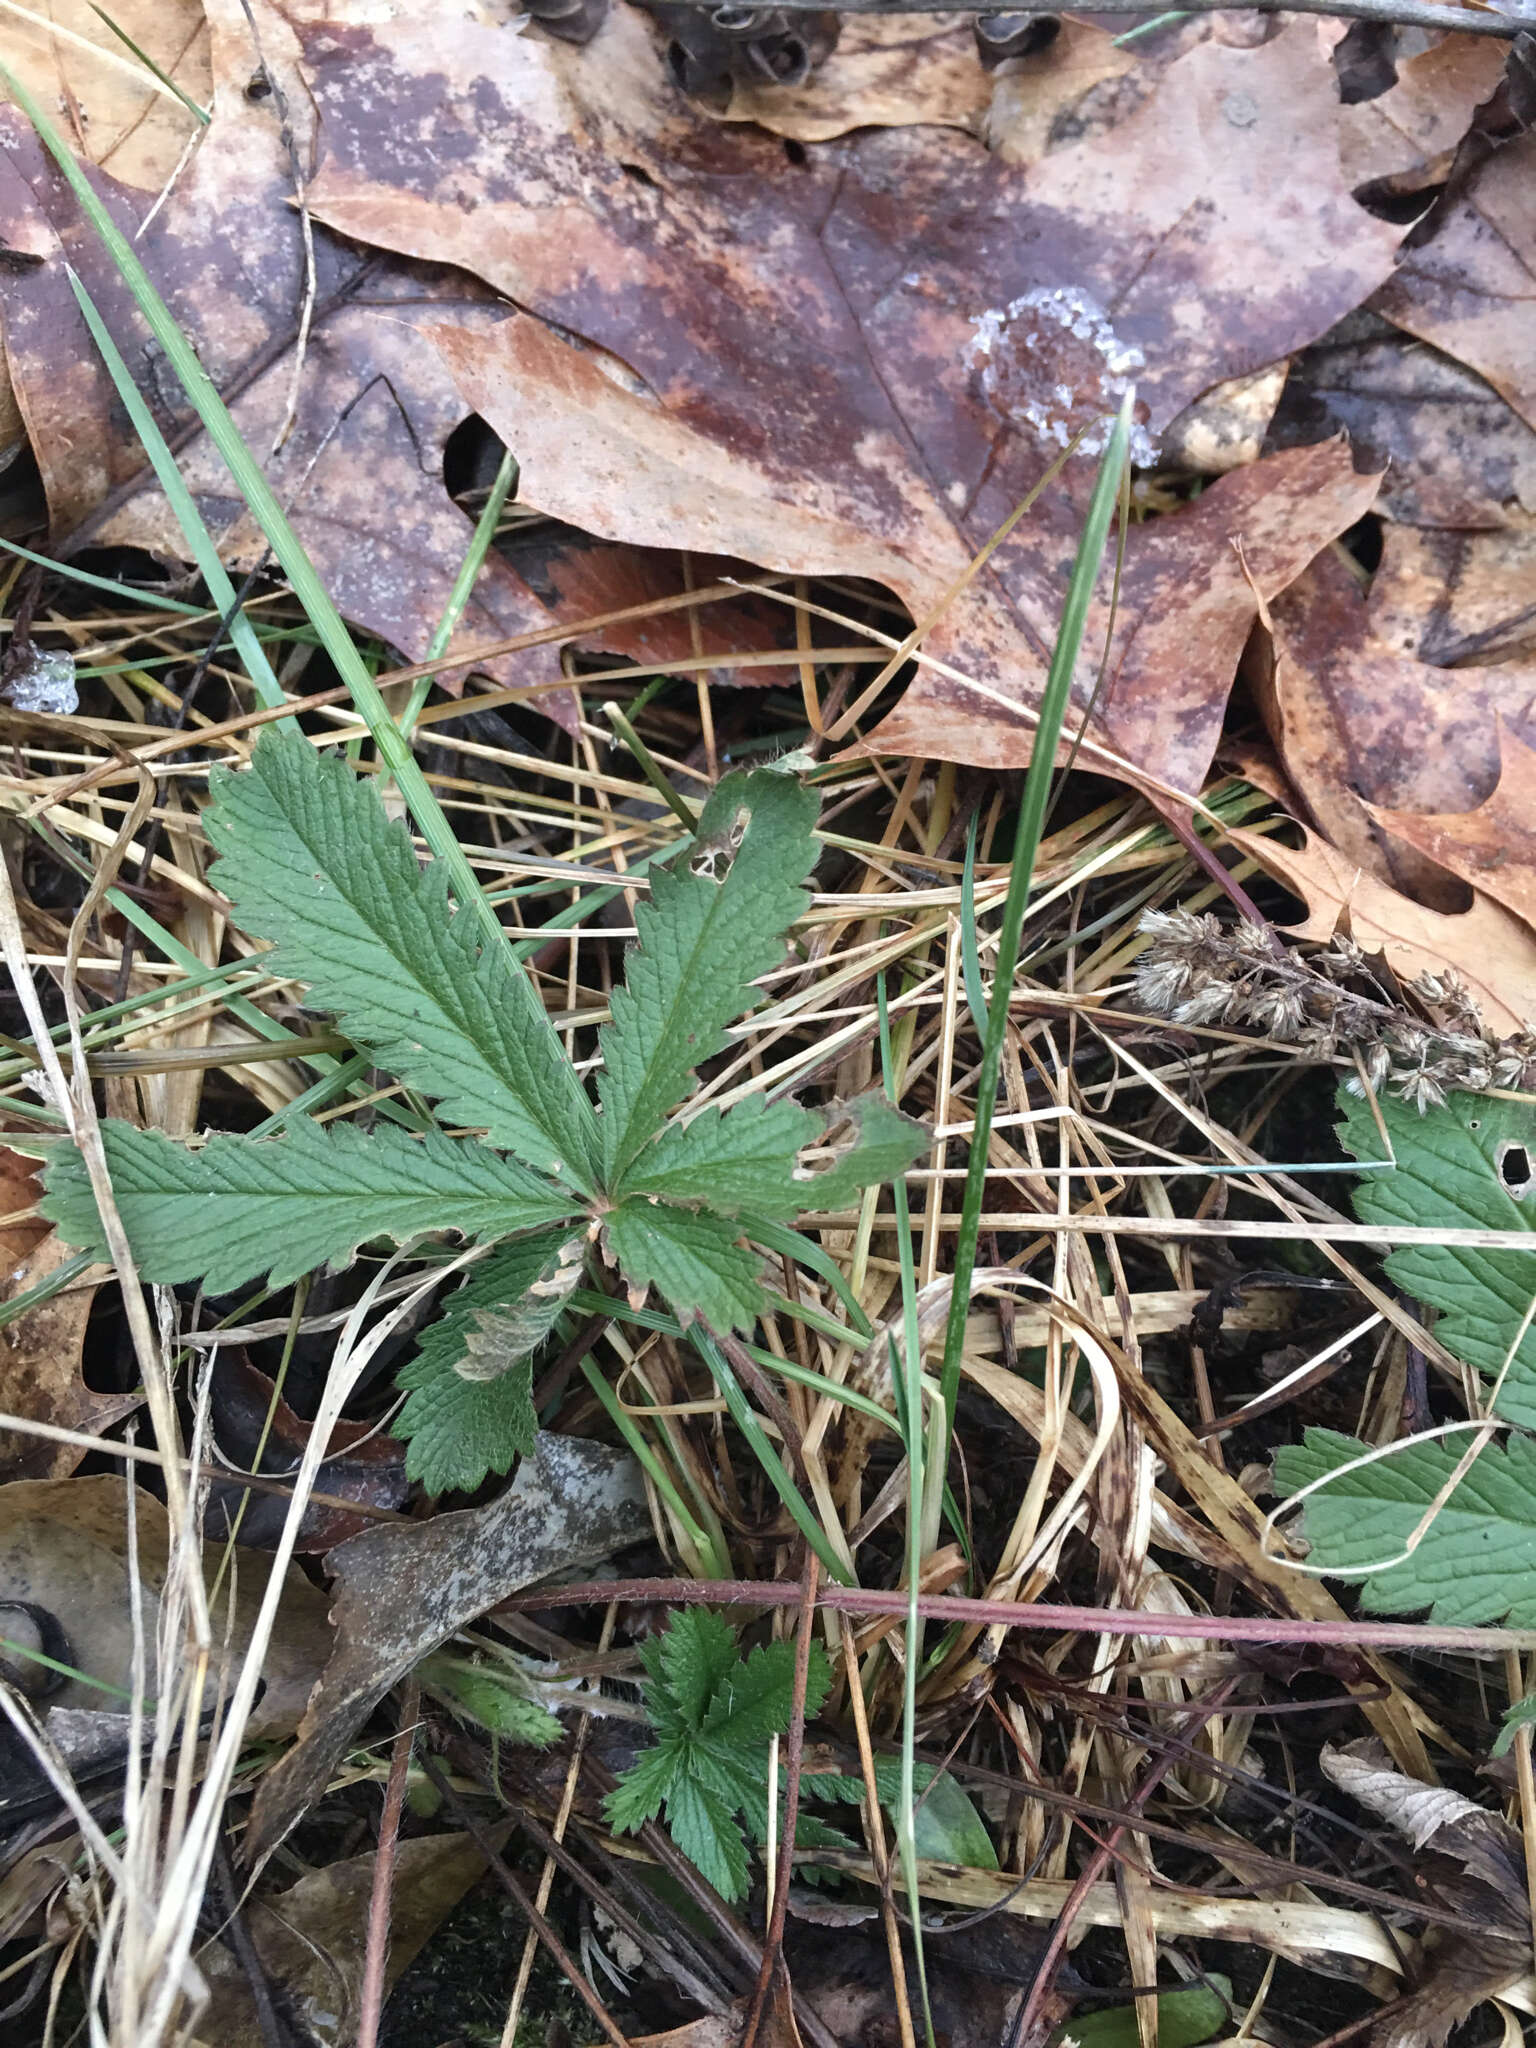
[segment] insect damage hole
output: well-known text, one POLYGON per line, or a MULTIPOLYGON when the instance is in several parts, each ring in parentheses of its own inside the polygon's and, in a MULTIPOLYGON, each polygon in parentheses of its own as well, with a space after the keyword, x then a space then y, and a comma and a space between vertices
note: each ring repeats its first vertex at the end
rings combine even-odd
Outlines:
POLYGON ((1508 1193, 1518 1200, 1531 1191, 1534 1177, 1530 1152, 1524 1144, 1511 1141, 1500 1146, 1496 1155, 1496 1165, 1501 1180, 1508 1193))

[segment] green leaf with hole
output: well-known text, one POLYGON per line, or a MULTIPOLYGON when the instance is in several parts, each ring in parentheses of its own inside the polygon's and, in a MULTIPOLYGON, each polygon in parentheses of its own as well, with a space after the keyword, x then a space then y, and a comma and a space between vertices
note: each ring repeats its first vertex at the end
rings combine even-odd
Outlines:
MULTIPOLYGON (((1390 1278, 1418 1300, 1441 1312, 1435 1333, 1451 1352, 1492 1381, 1500 1374, 1536 1293, 1536 1114, 1524 1103, 1459 1092, 1423 1115, 1394 1098, 1378 1099, 1397 1166, 1364 1170, 1353 1201, 1361 1222, 1384 1226, 1475 1228, 1531 1233, 1531 1250, 1488 1251, 1456 1246, 1414 1245, 1391 1252, 1385 1263, 1390 1278)), ((1536 1429, 1536 1320, 1532 1317, 1494 1405, 1496 1413, 1536 1429)), ((1343 1089, 1341 1141, 1359 1159, 1381 1160, 1384 1146, 1369 1104, 1343 1089)))

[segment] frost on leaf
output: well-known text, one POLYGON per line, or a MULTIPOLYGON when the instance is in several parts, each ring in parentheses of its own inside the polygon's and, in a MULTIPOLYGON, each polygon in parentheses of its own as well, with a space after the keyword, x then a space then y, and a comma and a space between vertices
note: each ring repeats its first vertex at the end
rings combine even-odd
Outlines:
MULTIPOLYGON (((1001 416, 1064 448, 1080 430, 1079 454, 1092 457, 1102 452, 1121 400, 1147 362, 1142 349, 1120 338, 1106 313, 1086 291, 1074 285, 1032 288, 1003 308, 988 309, 975 319, 969 355, 986 399, 1001 416)), ((1142 423, 1132 429, 1131 459, 1138 466, 1153 466, 1158 458, 1154 441, 1142 423)))

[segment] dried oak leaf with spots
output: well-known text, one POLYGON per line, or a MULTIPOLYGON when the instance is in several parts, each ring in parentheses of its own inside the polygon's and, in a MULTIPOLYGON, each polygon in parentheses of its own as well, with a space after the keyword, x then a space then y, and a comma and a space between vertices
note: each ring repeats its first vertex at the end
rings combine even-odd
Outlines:
POLYGON ((1376 638, 1365 596, 1340 550, 1323 554, 1268 608, 1273 650, 1273 681, 1261 694, 1275 745, 1310 817, 1341 855, 1377 880, 1444 912, 1464 908, 1464 889, 1448 882, 1443 867, 1384 830, 1375 807, 1412 812, 1467 812, 1491 795, 1499 776, 1498 718, 1536 740, 1536 660, 1527 658, 1489 666, 1446 669, 1399 652, 1376 638))
POLYGON ((1434 225, 1426 242, 1412 249, 1372 302, 1374 309, 1405 330, 1468 365, 1486 379, 1531 426, 1536 427, 1536 352, 1531 345, 1532 302, 1536 281, 1536 131, 1514 139, 1488 157, 1434 225))
POLYGON ((1495 733, 1501 763, 1497 785, 1476 808, 1434 815, 1372 806, 1372 813, 1384 830, 1435 864, 1489 895, 1536 929, 1536 750, 1499 719, 1495 733))
MULTIPOLYGON (((422 328, 447 316, 466 322, 498 317, 489 292, 469 277, 359 250, 315 228, 315 317, 305 348, 295 346, 305 302, 305 260, 291 164, 282 136, 283 109, 295 125, 296 160, 309 160, 309 98, 294 67, 295 29, 267 0, 257 0, 255 43, 239 0, 207 0, 214 83, 213 119, 195 155, 142 233, 154 197, 98 174, 94 182, 198 350, 344 615, 413 659, 424 656, 474 530, 443 484, 444 448, 468 413, 422 328), (262 59, 282 98, 265 90, 262 59), (292 426, 274 452, 292 403, 292 426)), ((226 562, 238 573, 261 561, 265 544, 192 417, 174 376, 147 336, 115 270, 20 114, 0 108, 0 238, 42 262, 0 274, 0 301, 9 367, 46 490, 55 547, 126 544, 178 562, 186 546, 170 506, 144 473, 144 457, 79 315, 64 264, 81 274, 161 428, 180 450, 181 467, 226 562)), ((546 590, 534 592, 499 553, 488 558, 452 646, 461 652, 687 591, 690 569, 673 553, 610 549, 559 572, 557 547, 545 547, 546 590)), ((703 608, 697 640, 687 609, 616 624, 586 638, 610 653, 653 661, 793 644, 793 624, 736 602, 703 608)), ((535 706, 564 721, 573 713, 557 639, 475 664, 503 686, 531 689, 535 706)), ((703 564, 691 586, 708 583, 723 565, 703 564)))
MULTIPOLYGON (((1171 64, 1149 100, 1113 131, 1016 170, 954 130, 909 127, 806 146, 798 163, 763 133, 713 124, 672 92, 647 23, 621 4, 592 45, 578 53, 408 11, 367 27, 321 23, 303 30, 305 74, 319 115, 320 161, 308 195, 316 215, 356 240, 473 271, 525 311, 496 326, 442 319, 433 334, 462 396, 515 447, 524 502, 602 535, 743 556, 785 571, 869 576, 895 590, 918 618, 933 609, 1079 426, 1091 429, 1082 453, 948 611, 927 649, 957 672, 926 668, 877 739, 890 749, 1001 766, 1025 760, 1065 576, 1091 479, 1097 422, 1134 374, 1145 411, 1141 444, 1209 386, 1272 362, 1322 333, 1387 277, 1402 232, 1356 205, 1341 172, 1334 73, 1313 27, 1297 23, 1256 49, 1204 42, 1171 64)), ((1232 546, 1241 537, 1258 590, 1271 597, 1369 504, 1375 489, 1337 445, 1300 451, 1227 477, 1188 509, 1135 529, 1099 740, 1142 772, 1180 789, 1200 785, 1256 601, 1232 546)), ((1082 689, 1098 662, 1091 621, 1082 689)))
POLYGON ((1489 1031, 1501 1037, 1525 1029, 1536 1012, 1536 937, 1524 922, 1480 890, 1474 890, 1471 908, 1451 915, 1427 908, 1379 881, 1316 834, 1302 829, 1300 847, 1287 846, 1273 836, 1235 827, 1228 832, 1231 842, 1302 899, 1308 913, 1302 923, 1280 927, 1292 938, 1326 944, 1338 934, 1350 936, 1369 954, 1380 954, 1404 983, 1424 973, 1443 976, 1448 968, 1467 986, 1489 1031))

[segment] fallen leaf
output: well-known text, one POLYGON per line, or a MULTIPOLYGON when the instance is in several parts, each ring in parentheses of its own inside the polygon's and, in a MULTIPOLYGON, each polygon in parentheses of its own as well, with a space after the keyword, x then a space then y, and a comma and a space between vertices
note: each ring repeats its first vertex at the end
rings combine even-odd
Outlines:
MULTIPOLYGON (((134 1654, 131 1574, 138 1576, 150 1694, 157 1692, 155 1657, 158 1595, 167 1571, 168 1525, 164 1506, 144 1490, 136 1493, 137 1550, 130 1551, 125 1479, 106 1475, 0 1485, 0 1601, 29 1601, 54 1615, 70 1648, 63 1661, 83 1673, 46 1694, 49 1709, 101 1709, 119 1702, 88 1679, 122 1690, 131 1686, 134 1654)), ((262 1674, 266 1685, 247 1726, 251 1736, 286 1734, 293 1729, 331 1645, 324 1597, 295 1567, 285 1578, 283 1599, 262 1674)), ((271 1562, 263 1553, 238 1548, 214 1612, 213 1684, 227 1661, 229 1673, 237 1667, 268 1582, 271 1562)), ((224 1546, 210 1543, 204 1548, 204 1573, 212 1586, 224 1555, 224 1546)))
MULTIPOLYGON (((322 230, 316 234, 316 316, 301 363, 294 349, 306 298, 303 242, 275 95, 252 99, 244 90, 258 64, 240 0, 208 0, 216 115, 195 156, 141 233, 150 200, 100 173, 94 180, 220 389, 344 616, 413 659, 424 656, 472 536, 472 523, 446 494, 442 451, 466 412, 418 327, 423 318, 487 316, 489 296, 470 281, 387 260, 372 263, 322 230), (272 453, 295 398, 291 431, 272 453)), ((0 272, 7 362, 47 494, 54 544, 139 546, 167 560, 185 559, 186 545, 168 505, 156 488, 135 488, 145 461, 74 303, 65 269, 66 253, 111 329, 163 430, 176 435, 192 417, 177 382, 144 332, 126 288, 27 124, 9 109, 0 114, 0 239, 43 262, 0 272)), ((232 493, 223 463, 198 434, 180 452, 181 468, 229 566, 241 572, 261 560, 266 542, 232 493)), ((544 627, 548 616, 507 565, 491 554, 452 646, 462 649, 544 627)), ((484 664, 499 683, 542 689, 531 701, 552 715, 573 716, 553 644, 484 664)), ((296 120, 308 102, 290 60, 294 33, 269 4, 257 8, 263 53, 296 120)))
POLYGON ((1536 515, 1536 432, 1486 380, 1451 357, 1408 337, 1373 312, 1357 311, 1297 359, 1269 434, 1271 447, 1299 446, 1345 429, 1361 460, 1386 469, 1377 508, 1386 518, 1419 526, 1475 529, 1527 525, 1536 515))
MULTIPOLYGON (((66 133, 78 153, 129 186, 155 193, 166 183, 199 127, 195 115, 155 79, 105 24, 88 0, 48 0, 47 8, 6 9, 5 64, 42 103, 63 113, 66 133)), ((201 0, 111 0, 108 11, 116 28, 192 101, 206 108, 211 94, 209 45, 201 0)))
MULTIPOLYGON (((85 1277, 0 1328, 0 1410, 19 1419, 92 1435, 104 1432, 142 1404, 139 1392, 101 1393, 88 1386, 82 1372, 82 1356, 96 1283, 85 1277)), ((82 1446, 57 1442, 25 1430, 0 1429, 0 1481, 60 1479, 76 1469, 88 1452, 82 1446)), ((39 1284, 76 1256, 51 1230, 14 1264, 0 1289, 0 1297, 7 1301, 39 1284)))
POLYGON ((1388 525, 1383 534, 1383 554, 1371 580, 1368 608, 1372 629, 1381 644, 1442 667, 1536 654, 1536 530, 1451 531, 1388 525))
POLYGON ((24 1215, 38 1201, 42 1191, 35 1162, 4 1146, 0 1146, 0 1275, 11 1278, 16 1267, 48 1233, 49 1226, 41 1219, 24 1215))
POLYGON ((436 1516, 429 1522, 372 1529, 351 1538, 330 1554, 337 1644, 304 1715, 297 1744, 261 1779, 244 1848, 250 1866, 259 1864, 321 1791, 357 1727, 397 1681, 450 1636, 512 1593, 565 1567, 594 1562, 644 1536, 650 1525, 639 1469, 628 1455, 579 1439, 541 1433, 507 1492, 484 1507, 436 1516))
MULTIPOLYGON (((273 1897, 254 1897, 244 1904, 246 1927, 265 1972, 301 2025, 327 2048, 345 2048, 355 2038, 367 1948, 368 1911, 377 1855, 371 1853, 328 1864, 273 1897)), ((385 1978, 386 1994, 487 1867, 485 1853, 468 1834, 405 1838, 396 1845, 385 1978)), ((268 2048, 245 1970, 229 1945, 216 1941, 199 1950, 196 1958, 211 1998, 196 2020, 193 2040, 207 2048, 268 2048)), ((499 1848, 510 1829, 503 1823, 490 1836, 499 1848)))
POLYGON ((1278 751, 1312 818, 1338 853, 1377 879, 1438 909, 1459 910, 1465 898, 1439 867, 1385 834, 1374 816, 1374 804, 1398 811, 1469 811, 1490 794, 1499 775, 1498 716, 1524 728, 1536 703, 1536 662, 1508 662, 1498 667, 1448 671, 1394 652, 1374 640, 1365 599, 1347 563, 1335 552, 1319 558, 1269 609, 1275 660, 1270 723, 1278 751))
MULTIPOLYGON (((320 117, 322 156, 309 198, 317 215, 358 240, 467 268, 587 348, 525 318, 434 333, 464 397, 516 447, 524 502, 605 536, 737 554, 782 569, 874 576, 921 614, 940 600, 1073 430, 1094 424, 1134 370, 1154 431, 1211 384, 1272 362, 1321 332, 1387 274, 1401 232, 1356 207, 1341 180, 1331 66, 1305 24, 1251 50, 1204 42, 1170 65, 1152 98, 1114 131, 1015 171, 954 130, 907 127, 809 147, 801 165, 760 134, 710 125, 667 92, 642 23, 620 5, 596 42, 581 52, 403 17, 366 28, 321 23, 305 32, 306 71, 320 117), (388 125, 364 117, 354 82, 365 68, 379 102, 420 111, 388 125), (1289 167, 1281 205, 1271 169, 1280 150, 1289 167), (1154 154, 1168 174, 1149 181, 1140 168, 1154 154)), ((1093 463, 1087 452, 955 604, 930 650, 982 679, 979 690, 925 674, 882 745, 1002 765, 1028 757, 1030 721, 1093 463)), ((1198 633, 1168 623, 1178 652, 1170 682, 1199 703, 1150 716, 1135 681, 1118 683, 1103 722, 1110 744, 1183 787, 1204 774, 1231 672, 1183 680, 1198 633)), ((1231 590, 1212 672, 1247 631, 1252 595, 1226 572, 1234 530, 1214 493, 1186 513, 1136 529, 1130 568, 1159 602, 1215 579, 1231 590), (1175 563, 1185 521, 1193 559, 1175 563)), ((1372 493, 1335 452, 1286 509, 1285 573, 1361 511, 1372 493)), ((1296 472, 1259 469, 1253 497, 1296 472)))
POLYGON ((1398 193, 1416 192, 1445 173, 1476 109, 1494 90, 1503 73, 1507 46, 1496 38, 1449 33, 1415 55, 1397 60, 1397 82, 1383 94, 1338 109, 1341 161, 1352 188, 1375 187, 1398 193))
POLYGON ((1460 1914, 1473 1931, 1448 1938, 1438 1930, 1430 1930, 1428 1975, 1372 2031, 1373 2048, 1437 2048, 1478 2005, 1522 1978, 1530 1964, 1530 1919, 1522 1836, 1499 1815, 1444 1787, 1426 1785, 1393 1769, 1376 1743, 1360 1743, 1345 1748, 1323 1747, 1320 1765, 1328 1779, 1409 1842, 1415 1850, 1414 1887, 1436 1904, 1460 1914))
POLYGON ((1216 476, 1258 460, 1287 380, 1289 363, 1283 362, 1245 377, 1229 380, 1212 388, 1170 422, 1160 437, 1160 464, 1165 467, 1189 469, 1197 474, 1216 476))
POLYGON ((1353 937, 1368 953, 1381 952, 1402 981, 1450 969, 1464 982, 1479 1005, 1484 1023, 1498 1035, 1521 1031, 1536 1012, 1536 935, 1501 905, 1476 891, 1469 911, 1448 915, 1426 908, 1386 886, 1304 827, 1301 847, 1287 847, 1273 837, 1231 827, 1227 837, 1303 900, 1309 914, 1301 924, 1282 927, 1290 937, 1327 943, 1337 931, 1353 937))
MULTIPOLYGON (((633 2038, 629 2048, 740 2048, 752 2003, 750 1999, 737 2000, 718 2013, 708 2013, 665 2032, 633 2038)), ((754 2039, 765 2048, 804 2048, 781 1970, 776 1972, 754 2039)))
POLYGON ((1116 46, 1116 30, 1063 16, 1056 36, 1043 48, 1014 63, 996 77, 983 135, 1000 160, 1016 166, 1032 163, 1057 146, 1080 140, 1095 109, 1127 97, 1103 89, 1141 69, 1130 50, 1116 46))
POLYGON ((1437 668, 1392 651, 1374 640, 1366 601, 1348 565, 1337 553, 1321 555, 1269 609, 1274 651, 1271 735, 1310 815, 1341 857, 1382 882, 1444 911, 1462 908, 1463 894, 1431 863, 1382 832, 1371 806, 1416 812, 1469 811, 1491 793, 1500 773, 1496 718, 1523 728, 1536 704, 1536 660, 1454 671, 1437 668))
POLYGON ((1532 296, 1536 288, 1536 210, 1530 196, 1536 185, 1536 132, 1509 143, 1489 157, 1450 206, 1425 245, 1413 248, 1371 304, 1389 320, 1469 366, 1486 379, 1531 426, 1536 427, 1536 353, 1530 345, 1532 296))
MULTIPOLYGON (((273 1383, 237 1347, 223 1347, 211 1371, 210 1422, 213 1449, 219 1461, 236 1469, 279 1475, 296 1472, 307 1445, 311 1427, 277 1393, 273 1383), (264 1448, 259 1466, 253 1463, 259 1447, 264 1448)), ((319 1485, 326 1494, 379 1508, 400 1509, 408 1496, 404 1446, 369 1423, 342 1418, 333 1426, 319 1485)), ((211 1533, 235 1529, 242 1544, 258 1549, 275 1546, 286 1520, 289 1503, 285 1495, 253 1491, 233 1479, 212 1481, 204 1520, 211 1533)), ((295 1548, 301 1554, 316 1554, 375 1524, 375 1518, 322 1502, 306 1507, 295 1548)))
MULTIPOLYGON (((503 546, 504 557, 553 618, 577 627, 604 614, 647 605, 737 578, 751 579, 759 572, 741 561, 690 555, 676 549, 610 544, 579 533, 537 531, 503 546)), ((717 657, 720 665, 701 672, 711 684, 799 688, 798 669, 777 664, 741 665, 738 657, 794 648, 794 617, 785 607, 747 592, 705 605, 660 612, 573 634, 570 647, 623 657, 650 668, 701 657, 717 657)))
POLYGON ((1500 722, 1497 733, 1502 768, 1496 788, 1480 806, 1466 812, 1428 815, 1372 806, 1372 814, 1386 831, 1500 903, 1536 929, 1536 752, 1500 722))
POLYGON ((737 85, 722 118, 731 122, 750 121, 773 133, 802 143, 829 140, 856 128, 897 126, 915 123, 951 125, 976 132, 985 117, 992 95, 992 82, 979 63, 970 20, 962 15, 858 14, 842 21, 838 44, 827 60, 798 87, 737 85))

